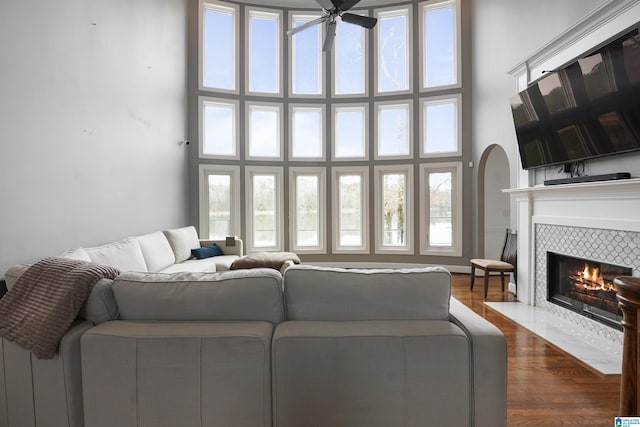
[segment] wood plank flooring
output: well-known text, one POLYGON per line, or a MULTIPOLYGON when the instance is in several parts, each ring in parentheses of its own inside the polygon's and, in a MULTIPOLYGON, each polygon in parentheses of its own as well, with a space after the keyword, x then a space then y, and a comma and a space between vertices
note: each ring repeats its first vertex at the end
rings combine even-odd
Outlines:
MULTIPOLYGON (((549 426, 569 426, 610 427, 614 425, 614 419, 618 411, 620 375, 603 376, 588 368, 576 359, 553 346, 541 338, 507 318, 492 310, 483 304, 483 279, 476 280, 473 292, 469 290, 470 275, 466 274, 454 274, 452 295, 502 330, 506 337, 508 346, 508 427, 549 426)), ((487 301, 515 301, 515 297, 507 292, 501 293, 499 276, 491 276, 487 301)))

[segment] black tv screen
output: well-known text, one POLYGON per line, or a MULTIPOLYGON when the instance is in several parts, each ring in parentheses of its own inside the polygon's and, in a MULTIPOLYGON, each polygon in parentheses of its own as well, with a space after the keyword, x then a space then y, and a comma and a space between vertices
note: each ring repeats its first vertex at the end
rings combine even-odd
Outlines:
POLYGON ((528 169, 575 162, 597 157, 627 152, 640 149, 640 36, 636 29, 561 69, 547 74, 511 99, 511 109, 516 131, 523 169, 528 169))

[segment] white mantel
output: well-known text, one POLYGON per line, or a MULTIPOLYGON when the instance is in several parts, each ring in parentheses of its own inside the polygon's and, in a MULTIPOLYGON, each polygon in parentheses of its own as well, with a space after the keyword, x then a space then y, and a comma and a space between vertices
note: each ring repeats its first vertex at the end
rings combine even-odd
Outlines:
POLYGON ((502 191, 510 194, 516 208, 515 217, 518 233, 518 272, 517 283, 519 300, 530 305, 535 305, 535 224, 548 224, 611 230, 619 230, 640 232, 640 179, 632 179, 622 180, 508 189, 502 191))

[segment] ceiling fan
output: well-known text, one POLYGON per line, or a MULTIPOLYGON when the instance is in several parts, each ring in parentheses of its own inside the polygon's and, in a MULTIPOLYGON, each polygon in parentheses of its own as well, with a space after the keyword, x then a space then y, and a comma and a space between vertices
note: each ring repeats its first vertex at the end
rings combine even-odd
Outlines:
POLYGON ((343 22, 357 25, 369 29, 373 28, 377 22, 376 18, 349 13, 346 12, 362 0, 315 0, 322 8, 323 16, 305 23, 297 27, 291 28, 286 33, 290 36, 318 24, 327 22, 327 31, 323 46, 323 51, 328 51, 332 49, 336 31, 336 18, 340 17, 343 22))

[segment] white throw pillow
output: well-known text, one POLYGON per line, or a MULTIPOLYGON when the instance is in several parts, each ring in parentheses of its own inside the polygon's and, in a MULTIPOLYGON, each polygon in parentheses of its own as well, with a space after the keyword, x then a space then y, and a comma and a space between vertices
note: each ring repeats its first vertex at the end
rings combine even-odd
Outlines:
POLYGON ((167 239, 162 231, 158 231, 148 234, 136 237, 140 245, 148 271, 153 272, 159 271, 175 263, 175 255, 167 239))
POLYGON ((180 228, 165 230, 163 231, 175 255, 176 263, 183 262, 191 257, 191 249, 195 249, 201 246, 195 227, 190 226, 180 228))
POLYGON ((147 267, 141 250, 140 245, 136 239, 132 237, 116 242, 97 247, 89 248, 85 248, 92 262, 99 264, 111 266, 123 272, 131 271, 138 272, 148 272, 147 267))

